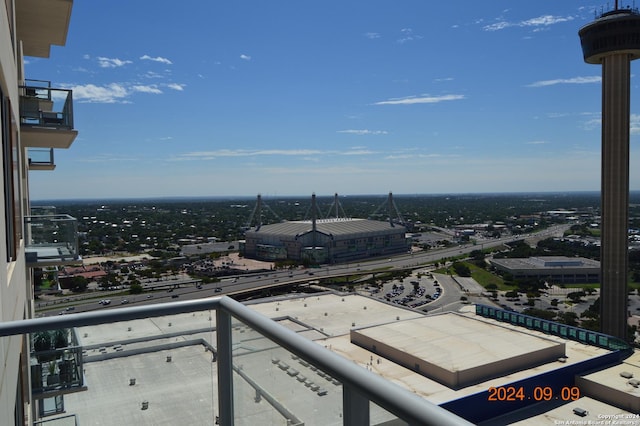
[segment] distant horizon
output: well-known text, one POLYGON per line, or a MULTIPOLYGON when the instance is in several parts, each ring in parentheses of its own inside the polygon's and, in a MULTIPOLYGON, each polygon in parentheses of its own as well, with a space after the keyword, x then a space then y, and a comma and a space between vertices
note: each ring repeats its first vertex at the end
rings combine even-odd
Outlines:
MULTIPOLYGON (((214 195, 208 196, 173 196, 151 197, 125 197, 103 198, 71 198, 49 199, 38 199, 30 200, 32 204, 40 205, 44 203, 81 203, 122 202, 139 201, 143 202, 164 201, 190 201, 213 200, 253 200, 257 198, 258 194, 253 195, 244 195, 230 196, 222 195, 218 196, 214 195)), ((512 192, 472 192, 450 193, 396 193, 391 191, 394 198, 421 197, 444 197, 451 196, 455 197, 464 196, 533 196, 538 195, 542 196, 549 195, 585 195, 594 196, 599 195, 600 191, 590 190, 585 191, 534 191, 512 192)), ((311 198, 312 193, 307 194, 293 195, 260 194, 263 199, 301 199, 311 198)), ((386 198, 390 192, 383 193, 361 194, 342 194, 338 192, 339 198, 353 197, 386 198)), ((336 192, 329 194, 314 194, 319 198, 329 198, 334 196, 336 192)), ((632 190, 629 195, 634 194, 640 195, 640 190, 632 190)))

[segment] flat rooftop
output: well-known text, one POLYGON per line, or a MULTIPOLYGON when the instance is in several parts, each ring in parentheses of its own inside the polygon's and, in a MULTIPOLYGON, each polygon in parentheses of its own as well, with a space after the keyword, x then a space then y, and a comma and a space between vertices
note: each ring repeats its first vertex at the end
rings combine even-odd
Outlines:
POLYGON ((453 388, 458 388, 517 371, 524 370, 549 362, 553 362, 566 355, 564 342, 533 335, 502 326, 492 325, 472 317, 451 313, 390 323, 351 331, 351 342, 389 360, 413 369, 418 373, 453 388))
MULTIPOLYGON (((476 316, 474 306, 470 305, 457 314, 427 315, 362 295, 326 293, 265 299, 251 302, 248 306, 301 335, 322 345, 359 365, 388 379, 436 404, 441 404, 485 391, 492 386, 497 387, 609 353, 605 350, 476 316), (564 347, 566 362, 553 360, 456 389, 421 374, 351 342, 351 330, 375 329, 380 327, 381 338, 394 337, 392 332, 402 333, 406 348, 449 368, 471 367, 547 347, 564 347), (442 354, 447 344, 462 349, 462 355, 442 354), (413 345, 408 340, 411 333, 422 338, 413 345)), ((212 424, 217 404, 216 364, 208 347, 215 345, 215 312, 201 312, 78 328, 77 332, 80 342, 86 349, 84 367, 88 391, 65 395, 65 413, 76 413, 82 424, 212 424), (148 401, 148 409, 142 410, 142 401, 148 401), (130 378, 136 378, 136 385, 130 385, 130 378)), ((238 408, 242 424, 286 424, 286 419, 293 417, 309 424, 340 425, 341 385, 240 323, 234 325, 234 363, 238 369, 234 377, 234 392, 238 393, 238 408), (258 398, 255 387, 264 391, 258 398)), ((390 421, 389 413, 374 407, 372 425, 390 421)), ((605 408, 596 408, 604 414, 626 412, 599 401, 605 408)), ((541 420, 534 424, 554 424, 541 420)))

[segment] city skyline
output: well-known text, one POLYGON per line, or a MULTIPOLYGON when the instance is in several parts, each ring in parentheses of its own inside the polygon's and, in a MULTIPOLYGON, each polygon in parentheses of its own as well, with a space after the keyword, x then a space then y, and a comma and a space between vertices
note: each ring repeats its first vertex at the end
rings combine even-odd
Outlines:
MULTIPOLYGON (((460 193, 591 191, 600 189, 600 153, 601 71, 583 62, 577 30, 592 21, 603 5, 545 1, 515 5, 502 1, 487 5, 464 1, 453 10, 442 4, 376 2, 263 4, 259 2, 209 4, 203 1, 197 12, 162 0, 151 9, 143 5, 115 2, 102 6, 75 3, 66 47, 53 47, 50 59, 26 58, 26 77, 36 79, 53 75, 52 86, 73 89, 75 126, 80 133, 71 150, 56 150, 56 173, 30 172, 31 199, 252 196, 257 193, 276 196, 309 194, 460 193)), ((633 100, 637 84, 632 63, 631 165, 640 159, 635 149, 640 131, 640 118, 633 100)), ((631 166, 631 190, 640 190, 638 174, 631 166)))

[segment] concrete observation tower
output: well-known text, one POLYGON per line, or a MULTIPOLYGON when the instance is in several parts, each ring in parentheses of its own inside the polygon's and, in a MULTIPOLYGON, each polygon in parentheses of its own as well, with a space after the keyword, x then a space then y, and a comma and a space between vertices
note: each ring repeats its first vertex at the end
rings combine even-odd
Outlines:
POLYGON ((592 64, 602 64, 602 148, 601 171, 601 212, 602 218, 601 241, 601 291, 600 298, 601 332, 626 340, 627 330, 628 220, 629 190, 629 138, 630 116, 630 61, 640 57, 640 12, 634 8, 619 8, 616 0, 614 10, 603 13, 593 21, 580 29, 579 34, 585 62, 592 64))

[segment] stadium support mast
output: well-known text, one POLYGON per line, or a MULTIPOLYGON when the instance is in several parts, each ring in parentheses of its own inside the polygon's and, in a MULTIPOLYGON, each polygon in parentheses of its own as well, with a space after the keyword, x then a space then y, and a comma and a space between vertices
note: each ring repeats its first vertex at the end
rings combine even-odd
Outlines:
POLYGON ((280 221, 282 220, 267 204, 263 202, 261 195, 262 194, 258 194, 257 197, 256 205, 253 210, 249 218, 248 222, 246 226, 248 230, 253 223, 255 217, 257 222, 255 230, 258 231, 263 224, 263 207, 274 215, 276 219, 280 221))
POLYGON ((602 332, 626 340, 628 308, 627 303, 628 250, 629 163, 630 93, 630 61, 640 57, 640 13, 634 8, 619 9, 617 0, 614 9, 603 13, 592 22, 582 27, 579 31, 584 61, 590 64, 602 64, 602 118, 601 199, 601 273, 600 316, 602 332))
POLYGON ((256 218, 257 215, 257 220, 256 229, 254 230, 258 231, 261 228, 262 224, 262 203, 261 194, 257 194, 257 200, 256 205, 253 210, 249 218, 247 225, 247 229, 250 228, 253 222, 255 216, 256 218))
POLYGON ((312 203, 311 207, 312 213, 311 219, 312 217, 312 243, 314 250, 317 245, 316 237, 317 231, 317 212, 316 195, 314 192, 312 195, 312 203))

